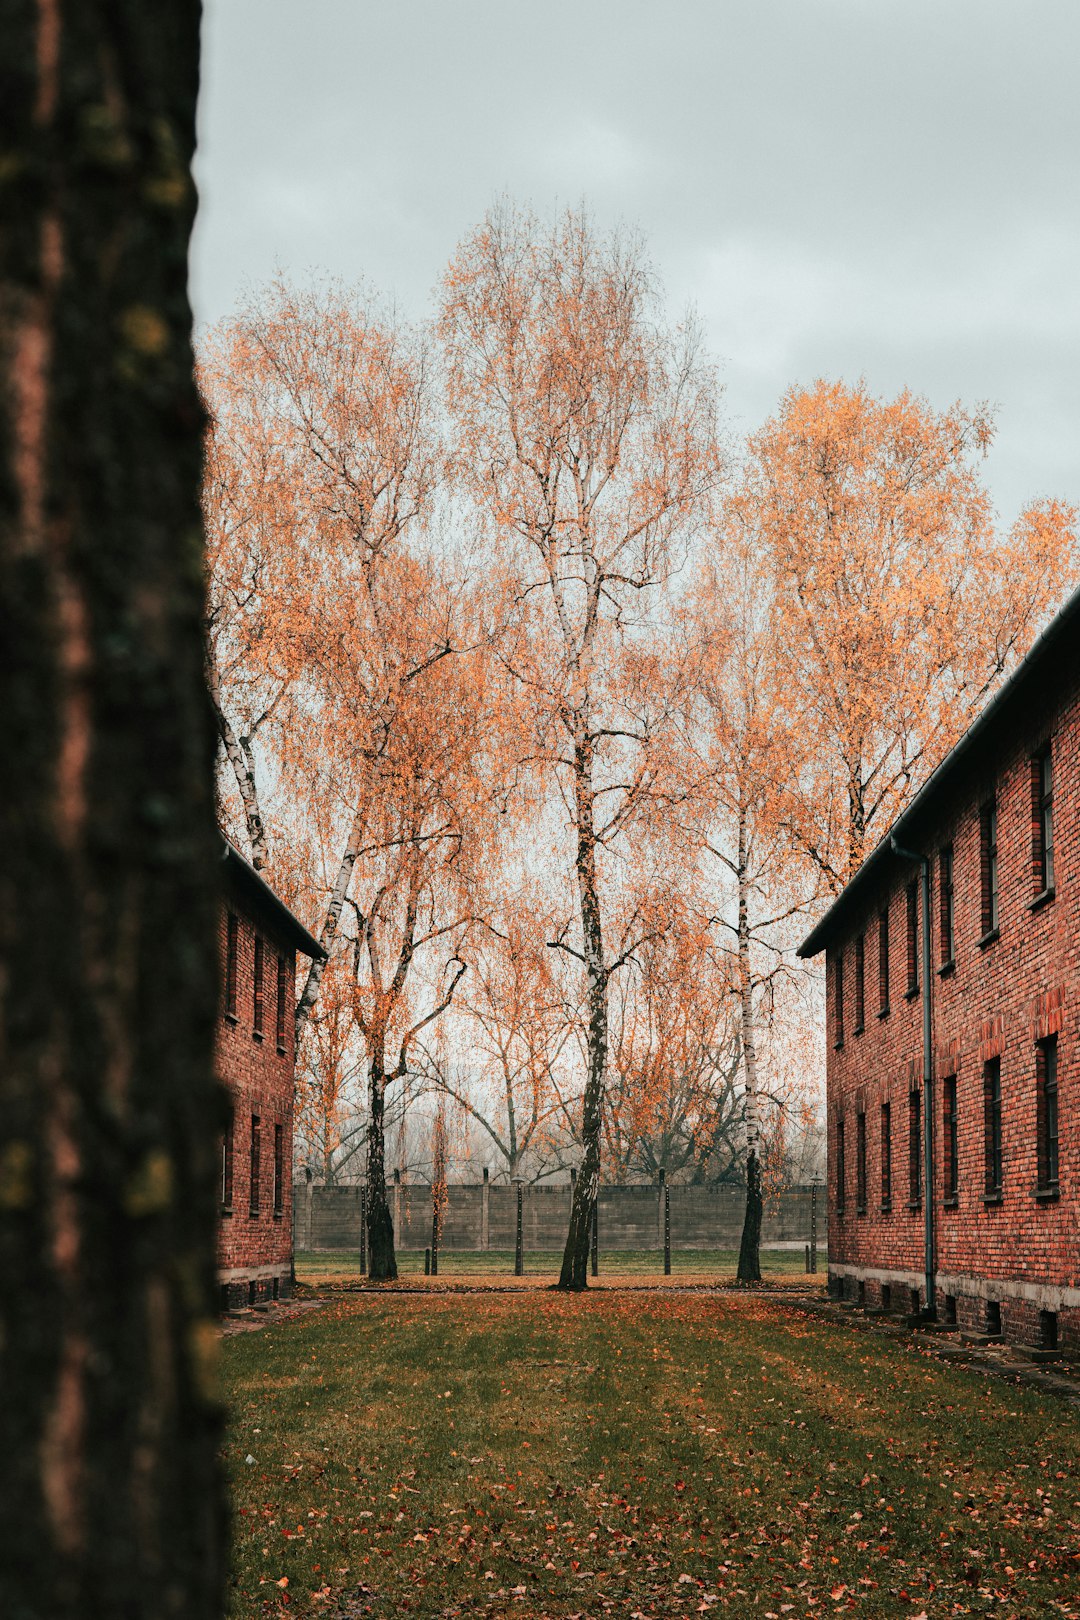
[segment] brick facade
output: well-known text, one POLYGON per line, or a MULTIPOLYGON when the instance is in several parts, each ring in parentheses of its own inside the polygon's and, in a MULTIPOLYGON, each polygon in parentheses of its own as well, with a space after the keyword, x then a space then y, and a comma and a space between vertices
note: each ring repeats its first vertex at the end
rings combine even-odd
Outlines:
POLYGON ((218 1242, 218 1278, 223 1308, 288 1296, 293 1281, 292 1196, 296 951, 311 955, 321 949, 231 845, 225 852, 225 892, 219 932, 222 987, 217 1053, 218 1073, 229 1089, 233 1114, 221 1148, 221 1211, 218 1242))
POLYGON ((934 1306, 938 1319, 1024 1345, 1080 1350, 1080 646, 1080 597, 1074 599, 893 829, 900 847, 929 857, 931 908, 931 1078, 928 1122, 923 1089, 923 920, 918 865, 883 841, 802 948, 805 957, 826 949, 831 1291, 874 1307, 907 1311, 934 1306), (923 1158, 928 1123, 931 1135, 934 1300, 927 1302, 923 1158))

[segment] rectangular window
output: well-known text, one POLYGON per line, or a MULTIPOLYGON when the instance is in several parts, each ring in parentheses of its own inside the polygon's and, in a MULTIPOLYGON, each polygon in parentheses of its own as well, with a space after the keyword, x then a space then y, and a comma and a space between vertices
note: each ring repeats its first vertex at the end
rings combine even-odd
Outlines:
POLYGON ((276 1009, 276 1046, 279 1053, 285 1053, 286 1049, 286 963, 284 957, 277 958, 276 1009))
POLYGON ((257 934, 254 941, 253 986, 253 1034, 261 1040, 263 1033, 263 941, 257 934))
POLYGON ((843 957, 842 950, 837 953, 834 969, 834 1044, 838 1049, 844 1045, 844 994, 843 971, 843 957))
POLYGON ((956 1076, 948 1076, 943 1081, 943 1196, 946 1204, 955 1204, 958 1200, 958 1139, 957 1084, 956 1076))
POLYGON ((1051 893, 1054 888, 1053 811, 1053 782, 1051 749, 1047 747, 1032 763, 1033 829, 1033 869, 1036 894, 1051 893))
POLYGON ((222 1141, 221 1185, 220 1192, 222 1210, 231 1210, 233 1201, 234 1145, 234 1113, 230 1110, 222 1141))
POLYGON ((1058 1186, 1058 1041, 1056 1035, 1036 1044, 1038 1191, 1056 1191, 1058 1186))
POLYGON ((983 1087, 984 1093, 985 1196, 989 1199, 1001 1198, 1003 1182, 1001 1093, 1001 1073, 1000 1058, 995 1058, 985 1063, 983 1087))
POLYGON ((955 955, 954 919, 953 852, 953 847, 949 845, 942 849, 939 856, 940 962, 943 967, 953 963, 955 955))
POLYGON ((999 924, 998 867, 998 838, 996 801, 992 801, 984 806, 980 814, 981 894, 981 930, 983 938, 997 931, 999 924))
POLYGON ((890 1007, 889 923, 889 913, 887 905, 879 914, 878 925, 879 1008, 879 1014, 883 1016, 888 1014, 890 1007))
POLYGON ((912 1206, 920 1206, 922 1199, 922 1184, 921 1167, 922 1155, 921 1132, 921 1094, 916 1088, 909 1092, 909 1201, 912 1206))
POLYGON ((261 1122, 258 1114, 251 1114, 251 1125, 249 1181, 249 1209, 252 1217, 258 1216, 260 1209, 261 1138, 261 1122))
POLYGON ((274 1127, 273 1204, 274 1215, 280 1218, 283 1208, 284 1174, 283 1145, 283 1126, 278 1122, 274 1127))
POLYGON ((881 1107, 881 1205, 883 1213, 891 1210, 892 1188, 892 1148, 891 1103, 886 1101, 881 1107))
POLYGON ((227 916, 227 930, 225 980, 225 999, 224 1012, 226 1017, 235 1020, 237 1012, 238 925, 238 918, 230 911, 227 916))
POLYGON ((906 935, 907 957, 907 996, 913 996, 918 993, 919 987, 918 910, 918 880, 914 880, 908 885, 906 893, 906 935))
POLYGON ((865 997, 865 950, 864 935, 859 935, 855 942, 854 964, 855 980, 854 990, 855 1004, 855 1034, 862 1032, 864 1025, 865 997))
POLYGON ((845 1206, 846 1174, 844 1128, 844 1122, 842 1118, 837 1120, 836 1129, 836 1211, 838 1215, 843 1215, 845 1206))
POLYGON ((867 1203, 866 1195, 867 1187, 867 1152, 866 1119, 865 1113, 861 1111, 856 1114, 856 1208, 858 1214, 865 1214, 867 1203))

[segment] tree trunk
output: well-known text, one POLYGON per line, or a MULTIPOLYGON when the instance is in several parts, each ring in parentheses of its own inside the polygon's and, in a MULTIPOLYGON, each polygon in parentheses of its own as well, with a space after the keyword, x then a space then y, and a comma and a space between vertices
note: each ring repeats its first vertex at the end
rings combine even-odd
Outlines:
POLYGON ((362 809, 357 809, 319 938, 328 955, 324 958, 311 960, 303 991, 295 1011, 295 1037, 298 1046, 305 1025, 317 1002, 322 978, 336 936, 344 903, 357 859, 365 822, 362 809))
POLYGON ((760 1166, 760 1100, 757 1082, 755 1027, 750 952, 749 906, 745 817, 740 812, 737 873, 738 893, 738 916, 737 931, 741 1034, 745 1081, 745 1110, 747 1143, 746 1176, 747 1181, 746 1202, 737 1273, 737 1281, 745 1283, 760 1283, 760 1240, 762 1221, 762 1196, 760 1166))
POLYGON ((106 6, 79 0, 14 0, 4 14, 5 198, 0 250, 0 687, 8 773, 0 804, 0 1357, 5 1395, 0 1422, 6 1505, 0 1548, 2 1611, 21 1620, 78 1620, 89 1615, 212 1620, 223 1606, 225 1536, 220 1407, 213 1383, 217 1145, 225 1101, 213 1073, 218 965, 217 843, 213 813, 214 726, 205 686, 200 485, 202 418, 194 382, 185 276, 195 197, 190 178, 198 71, 199 4, 192 0, 106 6))
POLYGON ((385 1152, 384 1147, 385 1076, 383 1059, 373 1058, 370 1064, 370 1082, 369 1086, 370 1116, 368 1138, 368 1198, 367 1203, 368 1275, 374 1281, 394 1281, 398 1274, 395 1252, 393 1222, 386 1194, 385 1152))
POLYGON ((254 770, 224 710, 215 659, 212 654, 208 658, 209 685, 220 738, 233 772, 243 807, 252 865, 257 871, 265 868, 268 858, 265 828, 260 807, 254 770))
POLYGON ((607 976, 603 956, 602 928, 597 882, 592 787, 592 741, 587 732, 579 734, 575 748, 575 785, 578 843, 576 864, 586 972, 587 1036, 587 1072, 583 1098, 582 1137, 583 1155, 574 1189, 568 1233, 558 1287, 576 1290, 587 1288, 592 1223, 599 1181, 608 1035, 607 1002, 607 976))

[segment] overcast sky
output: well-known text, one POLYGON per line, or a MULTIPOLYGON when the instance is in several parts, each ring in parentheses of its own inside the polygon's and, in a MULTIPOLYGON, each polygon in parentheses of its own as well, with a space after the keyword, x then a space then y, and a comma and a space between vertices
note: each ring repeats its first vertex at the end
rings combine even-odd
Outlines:
POLYGON ((1080 0, 512 0, 206 0, 198 177, 201 201, 192 264, 196 319, 214 322, 279 268, 298 280, 320 270, 372 282, 412 318, 425 315, 449 252, 502 192, 544 211, 585 200, 600 223, 629 222, 643 229, 676 314, 696 304, 723 372, 727 421, 738 434, 757 427, 792 383, 863 375, 879 395, 909 386, 935 403, 993 401, 1000 433, 986 475, 1004 520, 1038 494, 1080 500, 1080 94, 1080 0))

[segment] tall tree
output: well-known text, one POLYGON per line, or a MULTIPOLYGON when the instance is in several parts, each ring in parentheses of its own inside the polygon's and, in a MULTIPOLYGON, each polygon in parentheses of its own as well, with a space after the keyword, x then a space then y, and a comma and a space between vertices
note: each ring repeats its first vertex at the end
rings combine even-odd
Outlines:
POLYGON ((217 974, 216 853, 212 791, 213 726, 204 688, 199 487, 202 417, 194 382, 187 291, 200 6, 193 0, 165 0, 156 7, 19 0, 5 9, 3 231, 0 235, 0 686, 9 759, 17 761, 0 800, 0 1357, 5 1393, 0 1421, 6 1481, 0 1576, 5 1615, 70 1620, 90 1614, 208 1618, 221 1613, 225 1519, 218 1451, 221 1417, 212 1375, 217 1129, 225 1110, 212 1065, 217 974))
POLYGON ((559 1286, 577 1289, 587 1286, 589 1236, 599 1177, 608 1045, 607 987, 615 964, 605 948, 604 857, 644 810, 655 773, 653 716, 647 691, 626 692, 624 654, 649 596, 665 580, 681 538, 711 487, 715 462, 714 390, 690 326, 672 335, 663 319, 654 279, 637 243, 624 235, 603 239, 584 215, 568 214, 551 226, 504 206, 461 244, 445 276, 441 322, 462 479, 494 524, 505 591, 515 630, 504 656, 533 704, 534 734, 528 750, 556 774, 570 824, 580 932, 573 950, 584 971, 588 1029, 580 1162, 559 1286))
POLYGON ((810 390, 791 390, 774 418, 751 438, 743 475, 728 507, 729 520, 768 561, 773 581, 784 687, 798 716, 788 740, 803 745, 790 770, 789 826, 836 891, 952 743, 1076 576, 1075 512, 1055 501, 1028 507, 1007 537, 995 535, 988 495, 977 475, 975 457, 991 443, 994 425, 986 412, 955 407, 940 413, 906 391, 890 402, 875 399, 864 385, 818 382, 810 390))
POLYGON ((685 746, 696 787, 688 819, 695 845, 694 858, 711 864, 709 919, 727 960, 737 1012, 745 1126, 746 1202, 737 1273, 740 1282, 760 1282, 764 1149, 779 1093, 761 1082, 762 1014, 772 1009, 782 981, 805 974, 795 961, 794 948, 821 886, 821 873, 789 831, 783 812, 797 760, 792 758, 793 721, 782 638, 784 633, 767 564, 745 529, 736 525, 702 561, 683 627, 694 654, 685 746))

